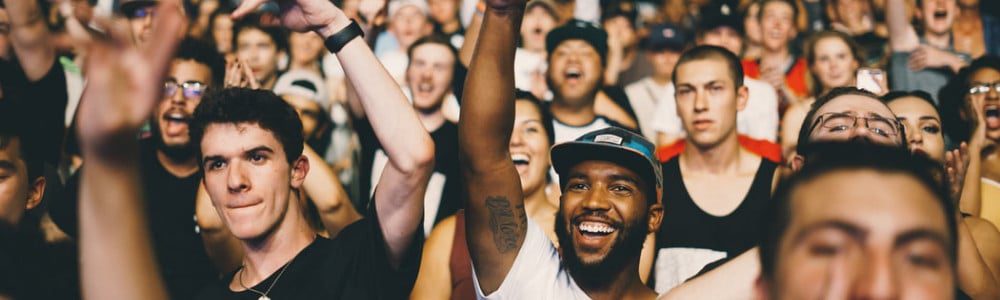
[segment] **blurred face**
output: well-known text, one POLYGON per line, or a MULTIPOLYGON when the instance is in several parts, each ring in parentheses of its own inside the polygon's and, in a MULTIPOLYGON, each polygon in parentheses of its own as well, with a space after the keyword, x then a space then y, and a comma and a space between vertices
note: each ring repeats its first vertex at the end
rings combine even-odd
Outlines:
POLYGON ((859 64, 854 58, 848 44, 839 38, 833 37, 820 39, 814 46, 815 60, 811 68, 814 75, 818 78, 823 90, 828 90, 836 87, 849 86, 854 84, 855 77, 859 64))
POLYGON ((582 104, 593 100, 594 95, 598 89, 604 73, 600 55, 591 45, 582 40, 566 40, 559 44, 549 55, 549 66, 547 70, 547 79, 555 94, 557 101, 566 101, 576 104, 582 104))
POLYGON ((865 170, 831 172, 802 185, 793 192, 789 225, 781 237, 777 250, 774 280, 769 285, 771 298, 782 299, 950 299, 954 296, 954 267, 949 257, 950 243, 947 220, 933 193, 911 176, 865 170))
POLYGON ((874 25, 872 10, 869 0, 837 0, 834 8, 836 12, 838 20, 850 29, 871 29, 874 25))
MULTIPOLYGON (((749 43, 759 45, 762 43, 762 33, 759 19, 760 5, 756 2, 747 7, 747 13, 744 20, 744 28, 746 32, 746 36, 749 42, 749 43)), ((738 51, 733 53, 739 53, 738 51)))
POLYGON ((425 43, 415 48, 406 73, 406 79, 412 94, 414 107, 421 112, 438 111, 445 97, 451 90, 454 64, 456 63, 454 55, 447 46, 433 43, 425 43))
POLYGON ((714 147, 736 134, 736 116, 738 111, 742 110, 746 102, 747 92, 745 87, 736 87, 732 79, 726 63, 720 59, 703 59, 685 62, 677 67, 675 95, 678 115, 680 116, 690 144, 702 149, 714 147))
POLYGON ((418 8, 412 5, 408 5, 399 9, 391 18, 388 29, 397 39, 402 49, 406 49, 418 39, 430 33, 431 27, 427 16, 418 8))
POLYGON ((232 50, 233 22, 229 16, 230 15, 216 15, 212 29, 212 36, 220 53, 230 53, 232 50))
POLYGON ((584 161, 571 168, 568 172, 560 203, 560 211, 556 218, 556 231, 563 254, 563 260, 576 281, 601 280, 608 277, 608 272, 615 272, 631 259, 635 259, 640 252, 645 235, 659 226, 662 210, 659 204, 647 206, 647 197, 655 197, 655 195, 646 195, 647 184, 654 184, 645 181, 633 171, 613 163, 602 161, 584 161))
POLYGON ((705 32, 699 42, 699 45, 707 45, 718 46, 726 49, 733 53, 738 55, 741 53, 743 46, 743 42, 742 38, 738 32, 732 28, 724 26, 705 32))
POLYGON ((623 46, 627 48, 636 45, 638 41, 635 31, 629 19, 623 16, 619 16, 604 21, 603 24, 604 29, 609 33, 609 37, 617 37, 623 46))
POLYGON ((796 36, 796 29, 794 26, 794 8, 788 4, 783 2, 772 1, 765 4, 762 8, 760 19, 762 34, 762 44, 765 49, 772 51, 786 51, 789 42, 796 36))
POLYGON ((538 190, 544 188, 546 184, 548 171, 550 166, 549 155, 550 144, 545 127, 542 122, 542 114, 538 107, 529 101, 516 101, 514 126, 509 147, 512 159, 519 176, 524 194, 529 195, 538 190))
POLYGON ((682 53, 668 49, 664 50, 647 52, 646 56, 653 68, 653 76, 657 78, 669 79, 672 78, 673 71, 682 53))
POLYGON ((983 109, 986 128, 986 138, 993 141, 1000 141, 1000 92, 996 91, 995 86, 997 82, 1000 82, 1000 70, 988 68, 983 68, 970 75, 970 86, 974 87, 984 85, 991 87, 988 92, 975 94, 968 93, 967 97, 975 103, 983 103, 983 109))
POLYGON ((155 6, 150 5, 136 9, 128 14, 127 17, 133 40, 138 45, 143 45, 150 37, 152 25, 153 17, 155 13, 155 6))
POLYGON ((0 58, 5 59, 10 59, 11 47, 8 39, 8 35, 10 31, 10 23, 8 14, 4 8, 0 8, 0 58))
POLYGON ((282 99, 284 100, 296 110, 303 125, 303 135, 309 137, 316 133, 317 127, 320 122, 320 118, 325 116, 319 103, 308 98, 296 95, 288 94, 286 95, 281 95, 282 99))
POLYGON ((859 95, 842 95, 828 102, 817 110, 811 125, 812 130, 810 136, 810 141, 834 141, 865 140, 875 144, 890 145, 900 145, 902 142, 897 125, 896 117, 891 110, 877 99, 859 95))
POLYGON ((941 163, 945 163, 945 146, 940 117, 934 107, 929 103, 916 97, 903 97, 895 100, 889 103, 889 107, 905 127, 907 140, 911 151, 916 154, 923 155, 941 163))
POLYGON ((204 184, 217 211, 231 232, 240 240, 253 240, 261 238, 270 233, 284 220, 291 205, 296 205, 292 199, 292 193, 301 186, 308 169, 308 164, 303 157, 298 159, 292 167, 287 161, 282 145, 272 133, 255 124, 241 123, 239 124, 211 124, 206 127, 201 144, 203 158, 204 184))
POLYGON ((323 39, 317 34, 313 32, 292 32, 289 37, 289 43, 291 59, 293 62, 304 65, 305 64, 317 62, 326 49, 325 48, 323 39))
POLYGON ((923 0, 921 4, 920 11, 925 30, 929 33, 940 35, 949 33, 952 25, 958 13, 958 9, 956 4, 956 0, 923 0))
POLYGON ((428 3, 431 17, 437 24, 443 24, 455 21, 457 16, 458 8, 456 0, 429 0, 428 3))
POLYGON ((532 51, 545 52, 545 37, 556 25, 556 19, 543 8, 536 6, 524 14, 520 31, 524 48, 532 51))
POLYGON ((278 65, 279 51, 277 45, 270 35, 256 28, 243 28, 237 35, 237 55, 238 59, 245 61, 250 68, 255 78, 261 82, 266 82, 276 75, 278 65))
POLYGON ((5 225, 14 226, 18 224, 23 216, 26 210, 32 208, 37 204, 37 200, 28 198, 34 196, 31 187, 31 182, 28 177, 27 170, 27 166, 20 152, 21 145, 18 138, 8 138, 3 147, 0 147, 0 223, 5 225))
POLYGON ((170 66, 164 89, 164 97, 159 103, 155 112, 155 126, 164 147, 170 149, 186 149, 190 147, 189 126, 193 112, 200 102, 204 89, 211 85, 211 70, 208 66, 192 60, 175 59, 170 66))

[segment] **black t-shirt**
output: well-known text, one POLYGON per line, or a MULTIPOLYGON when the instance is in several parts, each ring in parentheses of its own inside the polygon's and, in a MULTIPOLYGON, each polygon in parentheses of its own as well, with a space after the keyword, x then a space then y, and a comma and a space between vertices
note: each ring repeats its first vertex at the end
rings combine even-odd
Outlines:
POLYGON ((32 146, 32 151, 51 166, 57 166, 61 157, 62 144, 65 133, 64 119, 68 98, 66 79, 63 67, 59 61, 55 60, 47 73, 41 78, 33 82, 29 82, 16 58, 12 58, 10 62, 0 59, 0 89, 3 93, 0 97, 0 110, 6 111, 11 110, 17 112, 3 116, 18 118, 14 123, 31 129, 26 137, 32 146))
POLYGON ((80 290, 78 274, 78 262, 72 245, 50 245, 45 242, 41 232, 37 229, 38 221, 26 215, 21 224, 17 229, 0 224, 0 298, 9 297, 13 299, 80 299, 80 290))
MULTIPOLYGON (((217 278, 216 271, 206 252, 200 234, 196 231, 195 210, 195 200, 199 184, 202 176, 200 172, 184 178, 178 178, 163 168, 156 156, 154 142, 148 138, 140 141, 140 166, 145 198, 146 215, 149 223, 153 249, 168 291, 172 299, 190 299, 206 284, 217 278)), ((78 171, 67 183, 65 197, 52 202, 50 210, 53 219, 59 227, 72 236, 77 236, 77 205, 79 190, 79 175, 78 171)))
MULTIPOLYGON (((441 220, 455 213, 461 206, 463 182, 458 163, 458 126, 446 121, 442 126, 430 133, 431 137, 435 144, 435 164, 434 173, 444 177, 444 186, 435 186, 436 182, 433 178, 427 192, 437 189, 441 191, 440 203, 436 216, 425 216, 434 218, 435 224, 441 220)), ((361 166, 360 177, 362 192, 369 193, 377 182, 371 182, 374 162, 377 153, 381 150, 381 146, 371 126, 366 119, 354 121, 355 129, 359 136, 361 147, 361 166)))
MULTIPOLYGON (((267 291, 277 279, 267 296, 273 299, 406 299, 413 287, 419 267, 423 241, 419 229, 415 232, 414 241, 404 255, 398 268, 393 268, 387 259, 388 251, 373 204, 369 209, 365 218, 350 225, 344 229, 332 240, 319 237, 295 256, 282 274, 279 268, 267 278, 251 288, 263 292, 267 291)), ((261 296, 251 291, 234 292, 229 289, 229 284, 238 272, 234 272, 218 282, 205 288, 196 299, 243 299, 254 300, 261 296)))

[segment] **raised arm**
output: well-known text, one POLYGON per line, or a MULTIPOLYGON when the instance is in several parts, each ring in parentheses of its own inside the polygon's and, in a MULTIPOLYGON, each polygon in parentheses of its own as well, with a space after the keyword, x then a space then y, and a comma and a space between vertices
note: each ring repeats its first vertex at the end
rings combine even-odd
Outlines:
POLYGON ((338 177, 331 167, 309 146, 305 145, 302 152, 308 159, 310 166, 310 170, 305 179, 304 190, 309 199, 315 204, 323 225, 330 237, 334 237, 345 227, 361 219, 361 216, 353 206, 346 192, 343 188, 338 177))
POLYGON ((152 30, 154 38, 145 49, 137 49, 132 46, 127 27, 123 23, 99 22, 111 36, 90 41, 88 45, 88 85, 81 101, 77 117, 77 127, 83 155, 88 164, 82 175, 79 211, 80 225, 79 238, 82 294, 84 299, 166 299, 166 293, 154 260, 144 213, 138 163, 138 143, 136 139, 140 127, 160 98, 165 73, 174 50, 179 42, 179 28, 183 28, 184 18, 180 13, 180 0, 161 0, 152 30))
POLYGON ((517 37, 524 9, 524 0, 490 0, 484 15, 482 27, 471 63, 462 100, 466 99, 463 105, 459 127, 460 161, 468 192, 466 211, 467 242, 481 289, 486 295, 497 290, 511 268, 526 235, 526 215, 519 178, 509 152, 509 147, 514 117, 514 57, 517 37))
MULTIPOLYGON (((347 77, 351 79, 352 86, 357 93, 369 121, 389 158, 389 163, 383 173, 374 198, 381 229, 387 245, 390 264, 398 265, 420 228, 423 211, 423 197, 430 175, 433 170, 434 143, 419 121, 416 114, 398 86, 379 62, 362 38, 353 38, 336 54, 347 77)), ((314 31, 325 39, 341 31, 351 24, 351 20, 331 2, 323 0, 287 0, 279 3, 281 10, 280 17, 282 25, 294 31, 314 31)), ((234 11, 233 16, 237 18, 245 16, 267 0, 246 0, 234 11)))
POLYGON ((55 61, 55 48, 51 42, 50 35, 43 16, 36 0, 15 0, 7 2, 6 6, 10 20, 10 37, 12 45, 19 61, 29 81, 35 81, 40 79, 49 72, 55 61))
POLYGON ((886 7, 886 20, 889 31, 890 49, 893 52, 908 52, 916 49, 919 45, 919 39, 914 28, 907 17, 907 5, 903 2, 909 0, 887 0, 886 7))

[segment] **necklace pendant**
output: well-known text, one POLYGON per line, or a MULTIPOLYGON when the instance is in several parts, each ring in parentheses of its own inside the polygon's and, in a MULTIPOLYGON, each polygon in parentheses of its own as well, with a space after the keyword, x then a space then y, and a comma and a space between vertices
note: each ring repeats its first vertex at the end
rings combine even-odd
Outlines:
POLYGON ((259 297, 258 300, 271 300, 268 296, 264 295, 263 295, 259 297))

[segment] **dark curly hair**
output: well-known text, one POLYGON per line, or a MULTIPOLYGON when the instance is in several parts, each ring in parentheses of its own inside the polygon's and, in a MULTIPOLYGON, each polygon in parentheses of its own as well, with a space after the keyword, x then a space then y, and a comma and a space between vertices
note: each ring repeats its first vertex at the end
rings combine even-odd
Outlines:
MULTIPOLYGON (((304 148, 303 126, 295 109, 271 91, 242 88, 228 88, 208 92, 194 112, 190 128, 190 134, 193 145, 200 145, 203 138, 206 127, 212 124, 255 124, 264 129, 271 132, 281 143, 288 162, 293 162, 301 156, 304 148)), ((200 147, 196 147, 199 159, 201 159, 200 147)))

